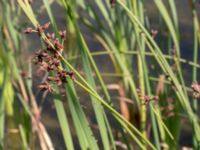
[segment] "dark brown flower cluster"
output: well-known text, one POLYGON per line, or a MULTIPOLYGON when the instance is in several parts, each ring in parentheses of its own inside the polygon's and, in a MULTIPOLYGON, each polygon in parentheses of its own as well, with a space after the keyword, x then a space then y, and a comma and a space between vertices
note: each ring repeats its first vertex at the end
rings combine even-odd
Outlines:
POLYGON ((35 52, 33 60, 39 67, 39 71, 45 71, 50 72, 50 70, 52 75, 53 73, 53 76, 48 76, 46 81, 45 81, 38 86, 40 90, 46 91, 53 92, 53 89, 51 84, 52 82, 58 84, 56 85, 60 86, 67 82, 66 78, 69 77, 74 80, 74 76, 73 72, 64 70, 61 66, 61 57, 62 51, 64 48, 63 44, 62 43, 66 38, 66 31, 59 31, 59 33, 58 33, 62 42, 59 41, 59 39, 57 39, 54 33, 45 33, 45 30, 49 28, 50 23, 49 22, 41 26, 42 25, 39 25, 35 28, 37 29, 30 28, 30 27, 23 31, 27 34, 32 33, 34 32, 39 34, 37 35, 40 37, 42 36, 44 40, 45 45, 45 49, 41 49, 35 52))
POLYGON ((200 99, 200 84, 199 84, 196 82, 192 84, 191 87, 193 91, 193 94, 194 98, 198 99, 199 97, 200 99))
POLYGON ((159 97, 157 96, 153 96, 143 95, 140 89, 137 89, 137 92, 140 99, 143 100, 143 104, 145 105, 149 104, 150 101, 158 101, 159 97))

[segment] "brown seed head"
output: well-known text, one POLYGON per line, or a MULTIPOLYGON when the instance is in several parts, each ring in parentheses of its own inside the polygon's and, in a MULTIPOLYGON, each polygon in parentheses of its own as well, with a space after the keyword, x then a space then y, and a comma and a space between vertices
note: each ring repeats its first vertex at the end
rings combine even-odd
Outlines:
POLYGON ((63 83, 66 83, 67 82, 66 78, 67 76, 67 72, 65 70, 61 70, 57 72, 57 75, 63 83))
POLYGON ((47 91, 51 93, 53 92, 53 89, 51 85, 46 81, 42 83, 38 86, 39 89, 43 91, 47 91))
POLYGON ((199 92, 200 94, 200 85, 197 83, 193 83, 191 86, 191 88, 194 90, 192 91, 199 92))
POLYGON ((64 41, 66 38, 66 30, 62 31, 59 31, 59 34, 64 41))
POLYGON ((58 82, 60 79, 57 77, 51 76, 53 77, 47 77, 48 82, 49 81, 53 81, 58 82))
POLYGON ((46 23, 42 26, 43 31, 44 30, 45 30, 49 28, 50 24, 50 22, 48 22, 46 23))
POLYGON ((67 72, 67 73, 72 80, 74 80, 75 79, 74 74, 74 72, 72 71, 71 71, 67 72))
POLYGON ((41 36, 41 35, 44 31, 42 27, 39 25, 38 24, 36 29, 37 31, 39 36, 41 36))
POLYGON ((30 27, 29 27, 25 29, 24 32, 24 33, 28 34, 33 32, 34 30, 30 27))
POLYGON ((54 40, 55 38, 55 34, 53 32, 52 34, 48 33, 46 35, 48 39, 54 40))
POLYGON ((43 50, 38 50, 40 51, 35 52, 35 59, 36 57, 38 62, 43 62, 43 59, 47 57, 48 57, 48 55, 47 51, 43 50))
POLYGON ((59 42, 60 41, 56 39, 54 42, 54 45, 57 50, 61 50, 65 47, 59 42))

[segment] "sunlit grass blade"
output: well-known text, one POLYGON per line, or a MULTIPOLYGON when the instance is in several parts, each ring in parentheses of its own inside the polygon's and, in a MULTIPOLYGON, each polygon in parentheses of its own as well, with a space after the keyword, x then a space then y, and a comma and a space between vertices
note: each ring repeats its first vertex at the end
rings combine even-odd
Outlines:
POLYGON ((51 22, 53 26, 53 28, 56 34, 58 34, 58 31, 55 19, 50 7, 49 0, 43 0, 44 5, 46 9, 51 22))
POLYGON ((22 125, 19 125, 19 130, 22 141, 24 150, 28 149, 28 146, 26 134, 24 129, 22 125))
POLYGON ((171 11, 171 15, 173 20, 174 26, 176 30, 177 34, 179 32, 178 29, 179 31, 178 17, 177 12, 177 8, 175 3, 176 2, 172 0, 168 0, 171 11))
POLYGON ((57 115, 61 128, 65 143, 67 149, 74 150, 73 142, 70 129, 69 126, 68 120, 66 115, 63 103, 59 97, 58 95, 54 95, 54 102, 56 109, 57 115))
MULTIPOLYGON (((106 117, 104 113, 103 108, 99 102, 97 102, 97 100, 93 97, 91 97, 91 98, 93 105, 95 113, 95 114, 98 124, 100 131, 101 137, 104 147, 104 149, 110 149, 109 138, 106 126, 105 119, 104 117, 106 117)), ((86 74, 86 78, 89 84, 93 86, 90 87, 96 88, 94 80, 92 76, 92 73, 89 62, 88 63, 87 57, 83 56, 86 54, 82 53, 83 65, 84 70, 86 74)))
POLYGON ((66 92, 68 92, 67 96, 68 98, 69 107, 71 112, 72 120, 73 120, 76 131, 79 141, 80 147, 83 149, 91 148, 92 149, 98 149, 97 141, 96 140, 93 134, 88 122, 84 113, 78 100, 78 96, 77 95, 72 81, 69 80, 68 82, 69 82, 66 87, 66 92))
POLYGON ((23 10, 26 14, 27 16, 31 21, 35 27, 38 25, 38 21, 36 19, 34 14, 28 1, 29 0, 21 1, 23 0, 18 0, 18 3, 23 10))
POLYGON ((175 47, 177 51, 178 56, 180 56, 180 49, 179 42, 179 38, 177 34, 176 29, 174 27, 172 19, 171 19, 166 7, 165 7, 164 3, 160 0, 154 0, 155 4, 156 4, 158 9, 166 23, 168 28, 170 32, 171 37, 172 36, 175 46, 175 47))
POLYGON ((9 39, 13 41, 13 43, 12 45, 10 40, 9 43, 11 47, 9 48, 15 48, 15 50, 19 50, 20 47, 19 42, 19 36, 20 36, 16 30, 14 24, 14 22, 12 20, 12 16, 11 12, 12 8, 11 8, 9 3, 5 0, 3 0, 3 8, 4 14, 5 24, 8 29, 9 33, 9 35, 11 38, 9 39))
POLYGON ((0 88, 0 149, 3 149, 4 141, 4 136, 5 134, 4 135, 5 123, 5 102, 3 96, 3 95, 4 79, 3 81, 4 77, 4 73, 3 70, 0 70, 0 81, 1 79, 0 88))

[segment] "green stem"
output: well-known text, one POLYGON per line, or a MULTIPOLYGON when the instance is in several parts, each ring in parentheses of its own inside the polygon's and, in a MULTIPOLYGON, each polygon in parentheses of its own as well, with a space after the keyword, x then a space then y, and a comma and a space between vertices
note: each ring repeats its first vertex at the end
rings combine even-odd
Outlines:
MULTIPOLYGON (((131 129, 143 139, 141 140, 143 140, 154 150, 156 150, 156 148, 144 137, 142 133, 139 132, 141 131, 139 131, 128 121, 121 115, 112 107, 108 104, 98 95, 92 91, 88 88, 86 87, 78 81, 76 80, 74 80, 75 83, 81 87, 86 91, 93 96, 105 107, 114 115, 117 120, 121 122, 123 126, 134 140, 135 139, 135 135, 133 135, 132 131, 131 133, 131 129), (129 127, 131 128, 129 130, 128 126, 129 127)), ((137 140, 136 139, 137 144, 142 148, 144 149, 143 145, 137 140)))

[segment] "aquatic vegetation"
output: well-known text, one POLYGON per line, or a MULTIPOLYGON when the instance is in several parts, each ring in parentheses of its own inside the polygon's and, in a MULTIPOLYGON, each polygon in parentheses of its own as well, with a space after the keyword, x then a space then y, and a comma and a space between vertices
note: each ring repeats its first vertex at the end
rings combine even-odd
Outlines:
POLYGON ((200 7, 197 1, 188 0, 189 5, 183 6, 189 10, 181 15, 178 1, 170 1, 154 0, 150 2, 142 0, 113 0, 93 1, 81 0, 77 1, 67 0, 56 1, 52 0, 33 1, 27 0, 1 0, 0 28, 1 32, 0 39, 0 149, 89 149, 93 150, 104 149, 153 149, 157 150, 178 149, 200 149, 200 140, 199 107, 200 89, 198 72, 200 65, 198 60, 200 39, 198 8, 200 7), (186 17, 190 15, 190 26, 193 31, 189 34, 193 38, 183 39, 184 32, 181 27, 186 17), (193 138, 187 138, 187 144, 184 138, 189 135, 193 138), (190 43, 190 47, 185 48, 186 43, 190 43), (190 48, 189 55, 185 49, 190 48))

